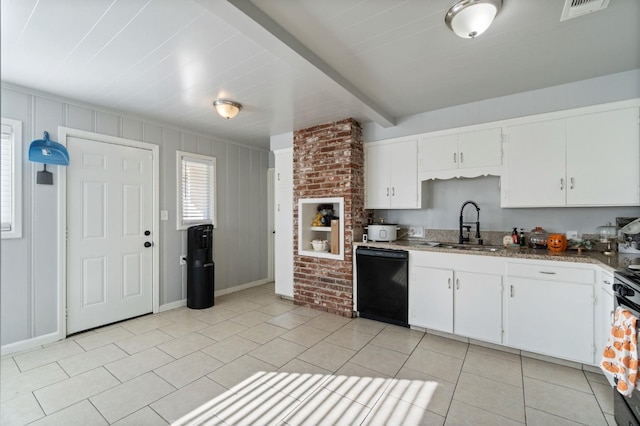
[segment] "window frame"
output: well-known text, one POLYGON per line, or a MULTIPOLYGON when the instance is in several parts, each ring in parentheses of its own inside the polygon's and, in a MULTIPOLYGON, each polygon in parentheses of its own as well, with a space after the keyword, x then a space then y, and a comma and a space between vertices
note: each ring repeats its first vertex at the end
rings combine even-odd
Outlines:
POLYGON ((22 157, 22 121, 1 117, 2 129, 6 126, 11 128, 11 161, 12 171, 11 176, 12 180, 11 185, 11 193, 10 230, 1 230, 1 239, 11 239, 22 238, 22 157))
POLYGON ((217 211, 216 170, 216 157, 176 150, 176 193, 177 197, 176 202, 176 222, 177 230, 185 230, 192 226, 202 224, 213 224, 215 229, 217 226, 217 211), (183 177, 183 169, 182 164, 183 160, 191 160, 194 162, 207 164, 211 168, 211 172, 209 192, 209 198, 211 201, 210 212, 211 210, 211 218, 204 220, 199 220, 185 221, 183 215, 183 189, 182 185, 183 177))

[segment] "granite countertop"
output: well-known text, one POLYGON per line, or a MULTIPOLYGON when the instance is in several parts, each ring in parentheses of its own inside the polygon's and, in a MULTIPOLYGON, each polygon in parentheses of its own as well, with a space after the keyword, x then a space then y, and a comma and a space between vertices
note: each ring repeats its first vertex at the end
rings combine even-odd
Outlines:
POLYGON ((495 248, 496 251, 462 249, 443 247, 431 247, 425 244, 425 240, 398 240, 393 242, 362 242, 354 243, 354 247, 363 246, 402 250, 408 250, 449 253, 501 257, 555 261, 594 264, 602 266, 611 271, 623 268, 631 264, 640 264, 640 255, 632 254, 623 254, 615 253, 612 255, 606 255, 599 251, 593 250, 589 251, 585 250, 580 253, 576 250, 571 250, 556 253, 548 251, 544 249, 518 248, 514 249, 497 246, 485 246, 495 248))

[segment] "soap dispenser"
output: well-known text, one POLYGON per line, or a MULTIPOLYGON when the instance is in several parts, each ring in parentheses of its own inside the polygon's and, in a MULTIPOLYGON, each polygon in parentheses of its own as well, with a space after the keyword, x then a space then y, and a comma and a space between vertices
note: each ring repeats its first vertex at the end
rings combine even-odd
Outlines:
POLYGON ((514 227, 513 230, 512 234, 513 244, 519 244, 519 237, 517 229, 517 227, 514 227))

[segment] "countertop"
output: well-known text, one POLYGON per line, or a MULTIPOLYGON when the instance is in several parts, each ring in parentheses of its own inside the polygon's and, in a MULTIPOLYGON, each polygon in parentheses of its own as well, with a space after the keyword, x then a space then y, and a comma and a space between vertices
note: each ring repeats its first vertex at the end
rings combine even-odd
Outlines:
POLYGON ((423 240, 399 240, 392 242, 362 242, 354 243, 354 247, 363 246, 402 250, 408 250, 462 254, 485 256, 501 257, 555 261, 594 264, 601 266, 612 272, 625 267, 631 264, 640 264, 640 255, 634 254, 625 254, 615 253, 612 255, 606 255, 599 251, 592 250, 590 251, 585 250, 580 253, 576 250, 571 250, 557 253, 548 251, 544 249, 520 248, 515 249, 509 248, 500 248, 496 251, 479 251, 464 249, 441 247, 432 247, 425 245, 423 240))

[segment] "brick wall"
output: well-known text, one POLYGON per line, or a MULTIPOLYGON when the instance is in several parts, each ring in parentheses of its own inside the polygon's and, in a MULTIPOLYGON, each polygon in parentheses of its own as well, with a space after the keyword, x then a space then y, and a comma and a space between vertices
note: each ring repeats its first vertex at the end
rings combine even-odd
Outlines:
POLYGON ((294 132, 293 162, 294 188, 294 303, 301 305, 348 317, 353 316, 353 240, 361 240, 366 213, 364 209, 364 157, 362 135, 362 129, 359 123, 351 118, 339 121, 316 126, 294 132), (344 197, 344 217, 339 219, 344 222, 344 260, 327 259, 298 255, 298 199, 303 198, 327 198, 329 197, 344 197))

